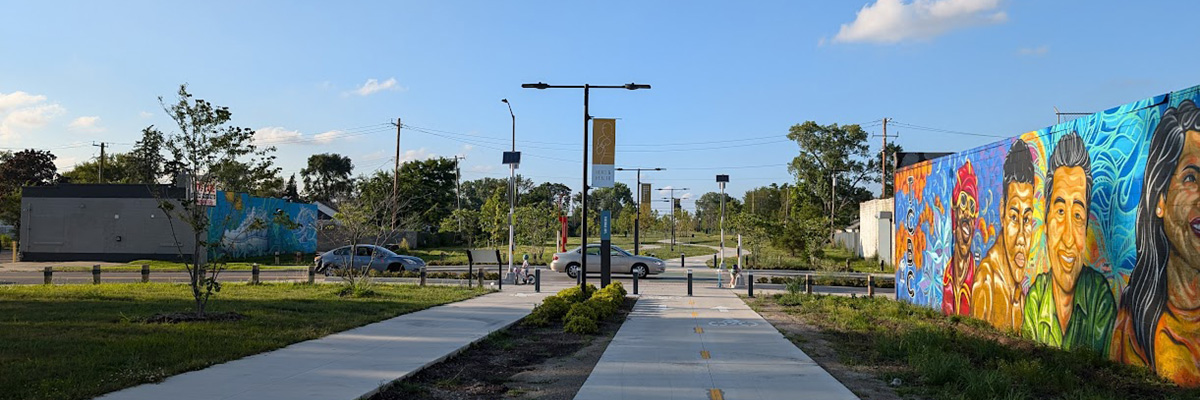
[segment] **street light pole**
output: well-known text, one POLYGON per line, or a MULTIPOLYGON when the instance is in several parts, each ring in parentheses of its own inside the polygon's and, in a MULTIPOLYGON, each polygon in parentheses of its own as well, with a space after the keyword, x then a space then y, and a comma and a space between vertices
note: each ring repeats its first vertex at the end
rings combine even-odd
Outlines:
MULTIPOLYGON (((671 235, 671 251, 673 252, 675 247, 676 241, 676 228, 677 224, 675 207, 675 203, 674 190, 689 190, 689 188, 665 188, 659 190, 668 190, 671 192, 669 201, 670 203, 669 209, 671 213, 672 218, 671 235)), ((680 207, 682 210, 682 205, 680 207)))
POLYGON ((720 204, 721 212, 719 225, 720 227, 720 251, 719 255, 720 261, 720 266, 713 265, 719 268, 718 274, 724 270, 724 258, 725 240, 724 231, 725 209, 725 187, 729 180, 729 175, 716 175, 716 181, 720 188, 721 203, 720 204))
POLYGON ((616 168, 615 171, 637 171, 637 186, 638 194, 635 218, 634 235, 634 245, 635 255, 640 255, 639 249, 640 245, 639 239, 641 207, 641 186, 640 175, 643 170, 650 171, 662 171, 664 168, 616 168))
MULTIPOLYGON (((509 190, 510 204, 508 234, 508 263, 509 271, 513 271, 514 243, 514 216, 516 191, 515 178, 515 163, 509 163, 510 175, 509 190)), ((512 120, 512 152, 516 153, 515 146, 515 115, 512 110, 511 104, 506 98, 501 101, 506 104, 510 113, 512 120)))
POLYGON ((587 228, 588 210, 587 206, 588 190, 587 170, 588 164, 588 122, 590 118, 588 107, 590 90, 591 88, 636 90, 641 89, 650 89, 651 85, 631 83, 625 85, 613 86, 592 85, 588 84, 580 85, 550 85, 542 82, 522 84, 522 88, 527 88, 543 90, 553 88, 584 89, 583 137, 583 155, 581 201, 582 212, 581 231, 581 256, 580 285, 581 289, 586 286, 587 260, 586 254, 587 244, 587 228))

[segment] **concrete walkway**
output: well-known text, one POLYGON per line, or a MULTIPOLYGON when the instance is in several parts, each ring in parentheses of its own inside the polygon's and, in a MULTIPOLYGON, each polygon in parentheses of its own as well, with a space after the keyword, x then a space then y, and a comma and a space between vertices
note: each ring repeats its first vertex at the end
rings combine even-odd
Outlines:
POLYGON ((654 295, 655 292, 667 293, 660 285, 647 286, 637 304, 576 396, 575 400, 612 399, 757 399, 857 399, 855 395, 790 342, 732 292, 706 284, 695 287, 694 296, 678 295, 678 290, 671 290, 669 295, 654 295))
POLYGON ((99 398, 107 400, 146 399, 290 399, 350 400, 374 393, 380 386, 409 375, 444 359, 494 331, 507 327, 525 316, 547 293, 535 294, 529 286, 505 287, 504 291, 404 315, 322 338, 299 343, 277 350, 175 376, 157 384, 147 384, 111 393, 99 398))

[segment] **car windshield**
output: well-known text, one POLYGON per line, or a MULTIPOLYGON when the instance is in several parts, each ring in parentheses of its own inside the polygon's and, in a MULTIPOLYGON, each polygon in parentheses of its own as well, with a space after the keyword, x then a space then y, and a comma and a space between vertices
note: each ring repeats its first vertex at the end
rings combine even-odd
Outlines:
POLYGON ((630 256, 630 254, 624 250, 615 246, 611 246, 610 249, 610 254, 616 256, 630 256))

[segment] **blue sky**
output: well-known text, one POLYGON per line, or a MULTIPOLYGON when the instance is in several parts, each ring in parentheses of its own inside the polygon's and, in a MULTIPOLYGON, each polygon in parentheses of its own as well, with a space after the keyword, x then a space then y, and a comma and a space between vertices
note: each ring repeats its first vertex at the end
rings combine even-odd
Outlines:
MULTIPOLYGON (((310 153, 333 152, 352 157, 359 173, 390 167, 395 143, 394 118, 424 130, 404 130, 400 145, 405 159, 464 154, 464 179, 507 176, 498 150, 510 146, 510 118, 501 98, 509 98, 517 117, 517 147, 525 153, 520 172, 536 182, 555 181, 579 189, 582 134, 582 91, 520 89, 522 83, 617 85, 632 82, 654 85, 646 91, 593 90, 590 104, 593 117, 618 117, 617 166, 668 168, 642 177, 656 186, 688 187, 693 196, 716 190, 714 174, 730 174, 729 192, 738 197, 752 187, 792 181, 784 166, 798 151, 783 135, 795 123, 870 123, 889 116, 898 123, 972 133, 1011 136, 1055 123, 1054 109, 1092 112, 1198 83, 1195 28, 1176 16, 1195 15, 1200 3, 1181 1, 1130 4, 1125 2, 960 0, 868 1, 688 2, 665 1, 545 2, 443 1, 413 2, 188 2, 130 1, 107 2, 3 1, 4 23, 0 24, 0 149, 43 148, 59 156, 60 173, 99 154, 92 142, 113 142, 112 151, 127 151, 146 125, 172 128, 157 102, 186 81, 195 95, 232 108, 235 124, 257 129, 264 143, 276 143, 284 176, 299 172, 310 153)), ((996 139, 894 126, 888 130, 909 151, 959 151, 996 139)), ((618 173, 618 180, 633 184, 634 175, 618 173)))

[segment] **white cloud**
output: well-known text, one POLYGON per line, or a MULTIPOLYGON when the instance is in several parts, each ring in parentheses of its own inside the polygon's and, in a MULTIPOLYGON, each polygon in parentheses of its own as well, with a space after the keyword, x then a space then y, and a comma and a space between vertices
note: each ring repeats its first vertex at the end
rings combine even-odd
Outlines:
POLYGON ((401 157, 401 163, 405 162, 412 161, 434 158, 438 157, 436 154, 429 152, 426 148, 422 147, 415 150, 407 150, 402 152, 401 157))
POLYGON ((16 143, 22 133, 45 126, 52 119, 64 113, 66 109, 56 104, 48 104, 32 105, 44 101, 45 96, 29 96, 20 91, 9 95, 0 94, 0 111, 0 141, 7 143, 16 143))
POLYGON ((0 93, 0 114, 3 114, 11 110, 28 105, 39 103, 45 101, 46 97, 42 95, 31 95, 25 92, 17 91, 9 94, 0 93))
POLYGON ((145 111, 140 111, 139 113, 139 117, 145 119, 150 118, 154 115, 152 113, 145 111))
POLYGON ((395 78, 390 78, 380 83, 377 79, 371 78, 366 81, 363 85, 353 91, 352 93, 362 96, 370 95, 385 90, 395 90, 402 91, 406 89, 398 85, 395 78))
POLYGON ((79 131, 96 133, 104 131, 104 128, 97 126, 101 118, 97 116, 82 116, 73 120, 68 126, 69 129, 79 131))
POLYGON ((473 150, 474 148, 474 146, 469 144, 464 144, 462 147, 462 154, 464 154, 473 150))
MULTIPOLYGON (((842 24, 838 33, 831 40, 836 43, 868 42, 875 43, 895 43, 911 40, 928 40, 954 30, 976 26, 1000 23, 1007 21, 1006 11, 1000 10, 1001 0, 914 0, 907 3, 902 0, 878 0, 873 4, 866 5, 858 12, 855 20, 847 24, 842 24)), ((825 38, 820 43, 825 44, 825 38)))
POLYGON ((312 139, 315 144, 328 144, 339 138, 343 133, 342 131, 334 130, 325 132, 314 135, 312 139))
POLYGON ((255 130, 254 139, 255 144, 264 145, 270 145, 281 144, 285 142, 292 142, 303 139, 303 135, 298 130, 288 130, 282 127, 264 127, 255 130))
POLYGON ((291 144, 302 145, 323 145, 331 143, 339 137, 344 132, 336 130, 329 131, 313 135, 306 135, 297 130, 290 130, 283 127, 263 127, 255 130, 254 141, 256 145, 262 145, 266 146, 291 144))
POLYGON ((1050 50, 1048 45, 1043 45, 1033 48, 1022 48, 1018 50, 1018 55, 1029 56, 1043 56, 1049 53, 1050 50))
POLYGON ((680 199, 689 199, 693 197, 693 194, 689 192, 688 193, 684 193, 684 194, 680 196, 680 199))

